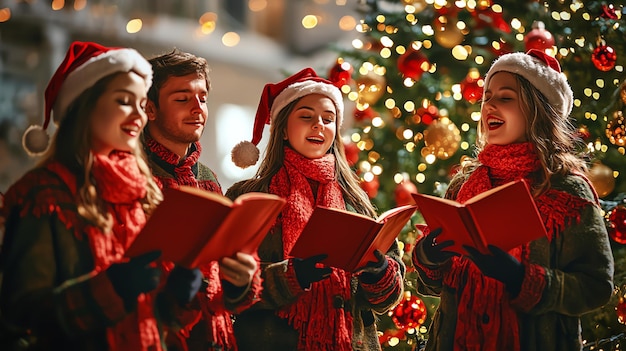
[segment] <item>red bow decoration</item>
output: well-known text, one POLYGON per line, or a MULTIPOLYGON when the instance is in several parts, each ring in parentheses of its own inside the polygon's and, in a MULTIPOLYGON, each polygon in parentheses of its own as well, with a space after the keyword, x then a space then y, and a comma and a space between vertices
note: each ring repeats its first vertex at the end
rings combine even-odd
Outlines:
POLYGON ((535 49, 530 49, 527 53, 527 54, 540 60, 545 63, 551 68, 560 73, 561 73, 561 70, 559 62, 553 57, 547 54, 543 51, 535 49))

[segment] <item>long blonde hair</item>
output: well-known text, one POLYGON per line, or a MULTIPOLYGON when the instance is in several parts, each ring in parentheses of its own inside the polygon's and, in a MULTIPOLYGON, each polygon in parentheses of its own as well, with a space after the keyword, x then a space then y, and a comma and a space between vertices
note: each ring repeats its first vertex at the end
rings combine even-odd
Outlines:
MULTIPOLYGON (((57 161, 64 165, 77 177, 77 206, 79 215, 99 228, 105 233, 109 233, 112 227, 112 219, 99 198, 92 174, 92 168, 93 164, 91 122, 96 102, 116 75, 128 73, 118 72, 103 78, 90 88, 84 91, 69 107, 54 136, 50 147, 40 162, 41 165, 51 161, 57 161)), ((153 211, 163 198, 162 193, 153 178, 143 150, 139 142, 131 152, 136 158, 140 172, 147 178, 146 197, 141 200, 144 211, 148 215, 153 211)))
MULTIPOLYGON (((576 137, 576 129, 571 118, 561 116, 557 109, 552 106, 543 94, 525 78, 517 74, 512 73, 515 77, 520 88, 518 91, 519 103, 523 114, 526 118, 526 139, 534 145, 542 166, 542 178, 540 183, 535 186, 534 193, 538 194, 548 189, 551 184, 551 179, 556 176, 564 176, 571 173, 585 173, 587 169, 586 161, 580 156, 580 150, 583 145, 581 139, 576 137)), ((476 150, 479 154, 487 144, 482 120, 478 125, 476 145, 476 150)), ((480 165, 478 160, 475 158, 463 163, 460 176, 466 176, 480 165)))
MULTIPOLYGON (((248 180, 238 184, 238 192, 242 193, 254 191, 267 191, 272 178, 280 169, 283 165, 284 159, 284 147, 286 142, 283 137, 286 129, 289 116, 294 107, 300 99, 295 99, 279 112, 270 126, 270 135, 265 155, 254 177, 248 180)), ((367 195, 359 185, 359 177, 353 172, 348 163, 344 152, 344 148, 339 128, 329 152, 335 155, 335 168, 336 178, 341 187, 345 201, 359 213, 371 216, 376 216, 376 212, 367 195)))

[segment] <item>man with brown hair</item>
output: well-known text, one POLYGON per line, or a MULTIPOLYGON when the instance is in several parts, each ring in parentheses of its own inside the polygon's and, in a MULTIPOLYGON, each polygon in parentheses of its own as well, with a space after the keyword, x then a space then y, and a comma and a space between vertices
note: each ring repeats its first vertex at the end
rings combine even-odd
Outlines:
MULTIPOLYGON (((153 174, 164 188, 186 185, 222 194, 222 190, 215 174, 210 168, 198 161, 202 149, 199 140, 204 130, 208 115, 207 100, 211 88, 208 63, 204 58, 177 50, 150 59, 154 73, 154 82, 148 93, 148 102, 146 109, 149 121, 144 133, 144 145, 153 174)), ((260 278, 256 256, 238 252, 234 257, 227 257, 200 268, 205 279, 203 287, 191 303, 180 307, 188 313, 173 312, 168 315, 176 315, 180 321, 181 330, 176 333, 177 338, 168 338, 168 350, 236 350, 231 318, 231 314, 240 312, 257 301, 260 290, 260 278)), ((199 210, 189 215, 212 215, 199 210)))

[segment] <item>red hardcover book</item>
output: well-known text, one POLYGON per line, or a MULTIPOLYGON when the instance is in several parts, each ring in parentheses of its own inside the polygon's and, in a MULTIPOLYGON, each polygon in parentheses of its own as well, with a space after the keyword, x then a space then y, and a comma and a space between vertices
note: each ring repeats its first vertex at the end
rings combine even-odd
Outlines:
POLYGON ((471 198, 463 204, 451 200, 424 194, 412 194, 420 212, 431 230, 440 227, 444 229, 436 241, 454 240, 455 245, 447 249, 462 254, 467 254, 461 246, 466 245, 476 248, 482 253, 488 254, 487 245, 494 245, 506 251, 525 243, 543 237, 548 237, 544 225, 526 181, 518 180, 496 187, 471 198))
POLYGON ((395 208, 385 212, 376 219, 357 213, 336 209, 317 206, 290 253, 292 257, 306 258, 317 254, 328 254, 327 258, 321 262, 328 266, 340 268, 346 271, 354 272, 371 261, 377 261, 374 252, 378 248, 383 254, 387 252, 399 234, 416 210, 416 205, 408 205, 395 208))
POLYGON ((275 195, 255 192, 243 194, 233 201, 223 195, 187 186, 176 188, 168 188, 163 191, 164 199, 155 210, 142 231, 128 249, 126 255, 132 257, 154 250, 161 250, 163 259, 191 268, 241 252, 252 254, 256 252, 264 237, 268 232, 285 204, 285 200, 275 195))

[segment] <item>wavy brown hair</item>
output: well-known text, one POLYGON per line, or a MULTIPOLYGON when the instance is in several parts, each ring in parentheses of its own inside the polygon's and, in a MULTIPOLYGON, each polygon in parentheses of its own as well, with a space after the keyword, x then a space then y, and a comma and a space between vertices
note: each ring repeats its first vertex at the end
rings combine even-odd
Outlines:
MULTIPOLYGON (((245 193, 255 191, 267 191, 272 178, 280 169, 283 165, 284 159, 284 146, 288 144, 284 138, 284 134, 287 126, 288 118, 294 107, 300 99, 300 98, 291 102, 277 114, 275 119, 270 126, 270 135, 265 155, 254 177, 250 179, 237 184, 237 193, 245 193)), ((339 128, 337 128, 335 138, 329 152, 335 155, 335 168, 336 178, 341 188, 345 201, 359 213, 375 217, 376 212, 364 190, 360 186, 358 177, 349 166, 344 152, 344 148, 339 128)))
POLYGON ((195 73, 200 78, 204 79, 206 83, 206 89, 210 93, 211 83, 209 73, 210 69, 208 63, 204 58, 192 54, 175 49, 170 52, 154 57, 148 60, 152 66, 153 70, 153 83, 148 92, 148 99, 154 103, 157 108, 159 107, 159 92, 165 82, 171 77, 180 77, 195 73))
MULTIPOLYGON (((538 195, 550 187, 553 177, 561 177, 571 173, 587 173, 587 165, 580 153, 582 142, 576 135, 576 129, 570 117, 561 115, 541 92, 526 79, 518 74, 514 74, 519 87, 518 94, 519 102, 522 112, 526 117, 526 139, 534 145, 542 166, 542 176, 539 184, 535 186, 534 193, 538 195)), ((482 121, 478 125, 476 145, 476 152, 480 153, 487 144, 482 121)), ((481 164, 474 158, 464 162, 459 176, 465 177, 481 164)))
MULTIPOLYGON (((92 147, 92 137, 90 125, 95 103, 104 92, 112 80, 119 74, 128 74, 121 72, 104 77, 76 98, 69 107, 54 136, 50 147, 40 162, 41 164, 55 160, 67 167, 77 178, 77 206, 79 215, 99 228, 105 233, 109 233, 112 227, 112 218, 106 210, 102 201, 98 195, 92 173, 93 160, 92 147)), ((140 172, 147 178, 146 196, 141 201, 145 213, 149 215, 153 211, 163 198, 161 191, 153 178, 140 142, 131 152, 136 158, 140 172)))

